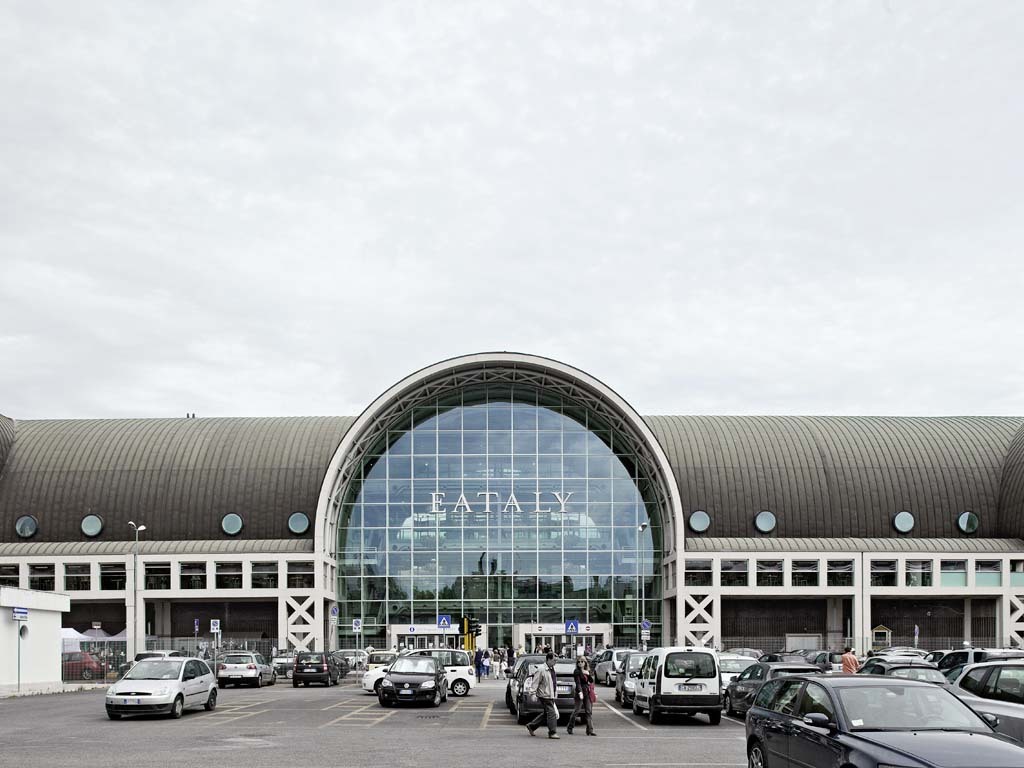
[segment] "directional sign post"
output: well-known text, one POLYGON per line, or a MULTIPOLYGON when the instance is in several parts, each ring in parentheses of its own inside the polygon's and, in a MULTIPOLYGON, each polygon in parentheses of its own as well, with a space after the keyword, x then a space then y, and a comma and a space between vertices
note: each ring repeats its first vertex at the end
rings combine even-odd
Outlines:
POLYGON ((579 623, 578 619, 573 619, 565 621, 565 633, 568 635, 574 635, 579 633, 579 623))
POLYGON ((198 655, 198 636, 200 621, 197 617, 194 620, 194 655, 198 655))
MULTIPOLYGON (((21 668, 21 653, 20 653, 22 633, 25 627, 19 625, 17 632, 18 641, 17 642, 17 690, 20 694, 21 668)), ((28 619, 28 609, 20 607, 12 607, 12 617, 15 622, 26 622, 28 619)))
POLYGON ((12 617, 14 621, 28 621, 28 609, 19 607, 12 607, 12 617))

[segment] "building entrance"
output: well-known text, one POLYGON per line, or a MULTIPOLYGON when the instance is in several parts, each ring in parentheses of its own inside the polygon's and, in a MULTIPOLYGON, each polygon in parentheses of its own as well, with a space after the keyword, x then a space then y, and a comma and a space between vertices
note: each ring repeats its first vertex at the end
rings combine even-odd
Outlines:
POLYGON ((513 627, 513 638, 515 643, 524 647, 527 653, 539 652, 541 648, 548 646, 559 656, 571 658, 582 652, 592 651, 597 648, 607 646, 612 640, 612 628, 610 624, 581 624, 579 634, 566 634, 564 625, 520 624, 513 627))

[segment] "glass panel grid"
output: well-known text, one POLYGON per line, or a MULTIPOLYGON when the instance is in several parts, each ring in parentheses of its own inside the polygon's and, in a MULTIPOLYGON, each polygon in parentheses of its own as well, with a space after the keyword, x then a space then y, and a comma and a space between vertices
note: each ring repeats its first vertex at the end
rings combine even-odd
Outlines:
POLYGON ((531 391, 511 393, 506 386, 496 393, 476 393, 442 400, 415 412, 411 431, 396 428, 389 433, 383 455, 368 463, 347 502, 355 510, 339 541, 339 552, 356 554, 339 559, 339 577, 358 577, 360 601, 348 600, 342 606, 345 617, 364 616, 372 581, 383 578, 388 623, 407 623, 410 615, 458 611, 485 620, 490 613, 532 622, 571 609, 572 617, 592 622, 609 620, 614 600, 630 602, 629 616, 621 621, 633 628, 641 578, 648 597, 657 598, 655 576, 660 569, 652 543, 662 534, 649 518, 633 456, 613 454, 616 436, 590 420, 589 414, 554 401, 539 408, 531 391), (622 595, 609 595, 613 581, 622 595), (648 522, 645 532, 638 533, 639 522, 648 522))

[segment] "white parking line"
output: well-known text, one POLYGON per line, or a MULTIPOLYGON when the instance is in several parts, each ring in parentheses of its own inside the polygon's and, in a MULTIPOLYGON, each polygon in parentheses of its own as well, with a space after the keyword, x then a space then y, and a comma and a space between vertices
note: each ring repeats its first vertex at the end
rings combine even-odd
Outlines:
POLYGON ((728 720, 732 722, 745 727, 746 722, 733 717, 727 715, 723 715, 723 719, 728 720))
POLYGON ((644 731, 650 730, 648 728, 638 723, 620 711, 614 708, 603 700, 601 703, 610 711, 622 718, 632 725, 644 731))

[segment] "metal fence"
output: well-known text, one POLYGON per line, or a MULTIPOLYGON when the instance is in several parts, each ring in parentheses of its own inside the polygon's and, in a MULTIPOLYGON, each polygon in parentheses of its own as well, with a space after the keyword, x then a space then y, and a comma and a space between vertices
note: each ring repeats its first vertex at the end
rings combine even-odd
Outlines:
POLYGON ((62 647, 62 680, 71 683, 82 682, 86 683, 114 681, 120 677, 121 671, 127 662, 126 654, 127 646, 126 641, 116 641, 98 640, 92 641, 64 640, 62 647))

